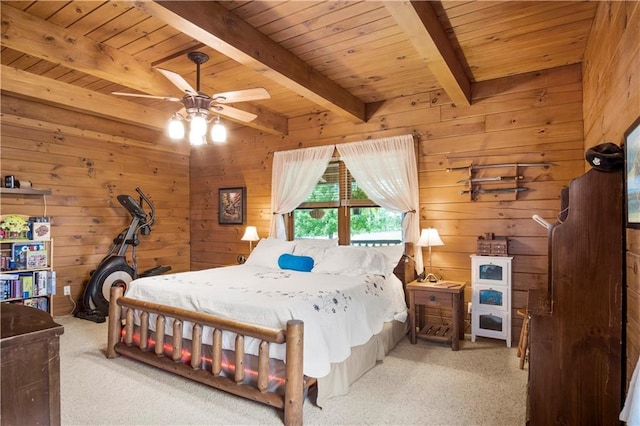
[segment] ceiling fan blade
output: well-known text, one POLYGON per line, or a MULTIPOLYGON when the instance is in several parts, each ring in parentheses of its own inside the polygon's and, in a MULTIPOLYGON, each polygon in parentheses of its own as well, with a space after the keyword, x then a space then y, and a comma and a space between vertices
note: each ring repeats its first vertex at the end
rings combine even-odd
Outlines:
POLYGON ((182 91, 191 94, 197 94, 197 91, 180 75, 172 71, 167 70, 159 68, 155 68, 160 72, 176 86, 182 91))
POLYGON ((249 122, 255 119, 258 115, 248 112, 229 106, 225 105, 221 105, 215 104, 210 107, 213 113, 228 117, 236 120, 245 122, 249 122))
POLYGON ((220 103, 231 103, 248 101, 264 99, 270 99, 270 94, 266 89, 262 88, 253 88, 255 89, 250 89, 226 92, 214 94, 212 97, 215 102, 220 103))
POLYGON ((123 96, 137 97, 153 99, 157 99, 174 102, 178 102, 182 100, 182 99, 174 97, 162 96, 158 96, 142 94, 129 93, 121 92, 110 92, 114 95, 123 96))

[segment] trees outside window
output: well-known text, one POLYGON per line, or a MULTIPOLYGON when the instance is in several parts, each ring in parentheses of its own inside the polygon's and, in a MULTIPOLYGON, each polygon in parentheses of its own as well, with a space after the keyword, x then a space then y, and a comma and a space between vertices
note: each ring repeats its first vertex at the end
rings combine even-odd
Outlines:
POLYGON ((402 244, 402 214, 391 212, 379 206, 370 200, 366 194, 357 184, 342 162, 335 161, 330 163, 322 177, 307 200, 303 203, 293 212, 289 228, 293 233, 294 239, 306 238, 339 239, 340 244, 369 245, 402 244))

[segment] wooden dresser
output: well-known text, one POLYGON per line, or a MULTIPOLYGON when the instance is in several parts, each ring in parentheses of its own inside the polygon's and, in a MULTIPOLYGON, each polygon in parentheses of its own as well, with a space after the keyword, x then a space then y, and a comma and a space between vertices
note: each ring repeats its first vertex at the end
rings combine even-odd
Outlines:
POLYGON ((0 309, 0 327, 1 331, 0 354, 1 405, 0 412, 1 425, 60 425, 60 400, 59 337, 64 331, 63 327, 55 322, 48 313, 31 307, 13 304, 1 304, 0 309))
POLYGON ((593 170, 574 180, 562 193, 560 218, 549 232, 549 289, 529 292, 528 311, 530 318, 530 349, 528 411, 528 424, 533 425, 617 425, 622 402, 622 376, 624 357, 622 346, 622 318, 624 286, 623 199, 623 172, 605 172, 593 170))

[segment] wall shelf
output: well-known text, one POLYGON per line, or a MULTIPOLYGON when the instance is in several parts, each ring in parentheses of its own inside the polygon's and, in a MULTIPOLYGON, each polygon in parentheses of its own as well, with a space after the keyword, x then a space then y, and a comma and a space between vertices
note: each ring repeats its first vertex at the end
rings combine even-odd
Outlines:
POLYGON ((16 195, 50 195, 52 190, 40 190, 29 188, 6 188, 2 187, 0 190, 0 194, 4 194, 9 195, 13 194, 16 195))

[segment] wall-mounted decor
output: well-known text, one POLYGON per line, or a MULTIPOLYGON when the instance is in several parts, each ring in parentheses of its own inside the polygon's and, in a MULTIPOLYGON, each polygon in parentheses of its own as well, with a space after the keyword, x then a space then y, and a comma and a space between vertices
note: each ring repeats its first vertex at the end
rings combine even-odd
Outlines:
POLYGON ((468 189, 459 191, 461 195, 469 194, 471 201, 477 201, 480 195, 492 195, 497 196, 501 194, 513 194, 517 200, 519 194, 529 189, 519 184, 526 178, 523 174, 523 168, 534 167, 542 167, 547 169, 554 164, 550 163, 502 163, 500 164, 471 165, 458 167, 451 167, 446 169, 446 172, 467 171, 467 178, 456 182, 459 184, 464 184, 468 189), (484 169, 496 169, 499 175, 478 177, 475 173, 484 169))
POLYGON ((219 213, 218 220, 219 224, 244 224, 246 217, 246 187, 238 187, 236 188, 220 188, 218 200, 219 202, 219 213))
POLYGON ((626 195, 626 215, 627 227, 634 228, 640 228, 640 116, 627 130, 624 137, 625 163, 626 166, 625 171, 626 175, 625 179, 626 195))

